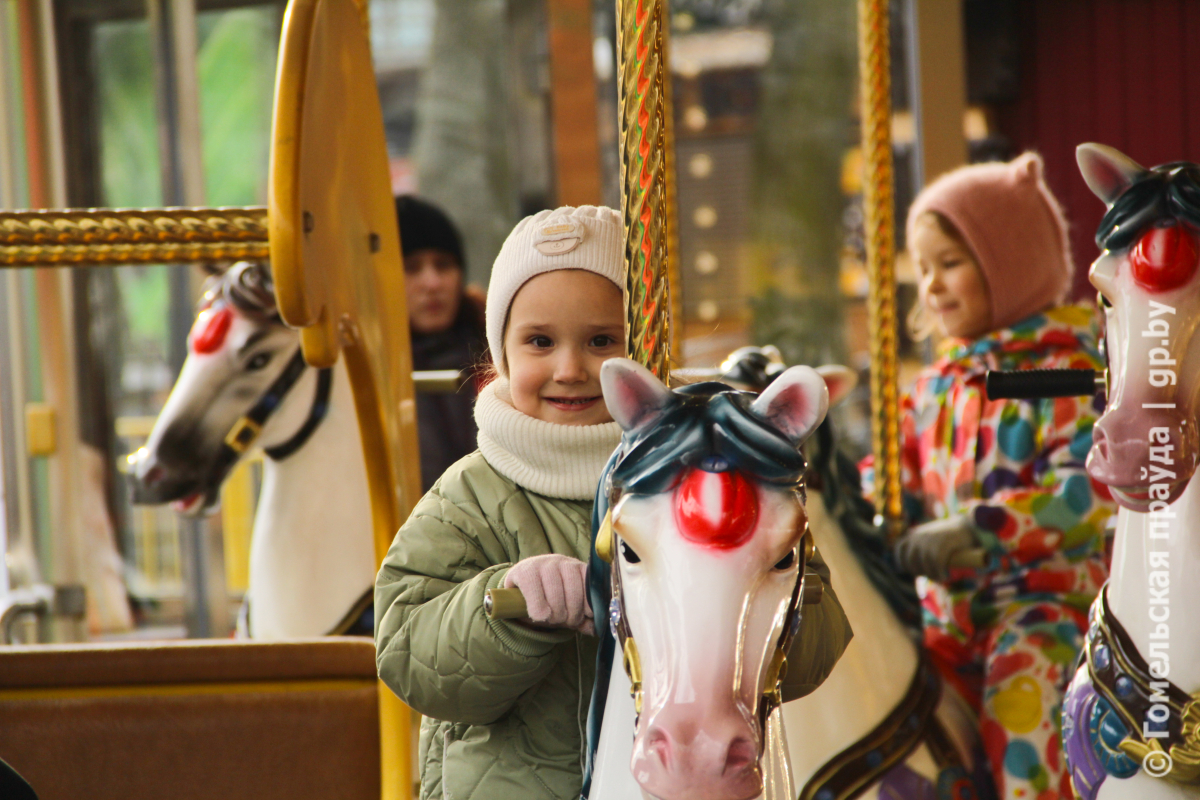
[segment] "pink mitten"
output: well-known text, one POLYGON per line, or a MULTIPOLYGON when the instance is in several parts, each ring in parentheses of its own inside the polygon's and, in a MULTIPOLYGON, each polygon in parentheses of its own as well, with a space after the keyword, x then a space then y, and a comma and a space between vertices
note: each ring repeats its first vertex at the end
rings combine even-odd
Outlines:
POLYGON ((504 584, 506 588, 519 588, 524 596, 529 614, 528 621, 534 625, 553 628, 568 628, 594 636, 593 614, 588 601, 585 577, 586 564, 576 559, 561 555, 551 554, 532 557, 519 561, 506 574, 504 584))

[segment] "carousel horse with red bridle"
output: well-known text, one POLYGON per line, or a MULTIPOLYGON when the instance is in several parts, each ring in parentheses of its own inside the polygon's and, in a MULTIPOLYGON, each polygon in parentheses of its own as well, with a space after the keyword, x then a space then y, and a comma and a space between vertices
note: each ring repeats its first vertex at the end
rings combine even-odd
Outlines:
POLYGON ((256 447, 263 449, 263 479, 252 534, 246 607, 247 632, 252 638, 275 639, 323 635, 361 628, 369 636, 371 625, 361 622, 371 605, 375 566, 366 473, 351 388, 343 362, 325 370, 307 366, 301 354, 299 333, 283 324, 276 307, 269 269, 261 262, 241 262, 210 280, 188 340, 188 357, 145 446, 131 460, 134 503, 169 504, 185 515, 200 516, 217 506, 221 486, 237 463, 256 447))

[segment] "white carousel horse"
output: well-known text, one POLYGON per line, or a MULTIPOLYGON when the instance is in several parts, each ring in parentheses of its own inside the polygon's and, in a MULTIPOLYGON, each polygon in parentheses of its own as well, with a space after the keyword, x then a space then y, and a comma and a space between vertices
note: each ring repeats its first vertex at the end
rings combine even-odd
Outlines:
POLYGON ((829 397, 823 380, 808 367, 791 368, 757 399, 712 382, 669 391, 645 368, 623 358, 605 364, 600 373, 606 404, 626 435, 605 472, 597 496, 595 554, 589 567, 592 603, 601 624, 597 683, 590 714, 585 795, 592 800, 624 800, 644 794, 662 800, 745 800, 762 796, 776 800, 793 797, 777 706, 781 661, 797 629, 808 540, 799 486, 805 464, 797 448, 824 418, 829 397), (602 610, 610 607, 610 631, 604 631, 602 610))
MULTIPOLYGON (((824 529, 823 550, 847 612, 854 613, 859 655, 841 663, 819 691, 778 711, 778 663, 803 615, 799 601, 805 512, 796 489, 804 465, 795 448, 821 423, 829 403, 826 381, 806 366, 785 371, 755 400, 714 383, 669 392, 641 367, 623 360, 607 362, 601 374, 607 404, 627 434, 603 478, 596 506, 596 555, 591 562, 593 608, 612 600, 610 620, 613 636, 602 635, 590 729, 585 798, 613 800, 644 796, 696 800, 794 799, 793 767, 802 779, 871 732, 881 728, 886 739, 850 758, 835 773, 848 787, 829 781, 807 784, 805 797, 861 797, 864 773, 872 785, 898 767, 912 772, 892 782, 893 797, 968 797, 971 786, 962 770, 942 776, 920 733, 937 702, 936 683, 921 665, 913 639, 874 586, 814 495, 808 500, 812 523, 824 529), (790 751, 783 730, 786 719, 794 734, 790 751)), ((936 714, 944 721, 941 749, 971 752, 970 720, 947 700, 936 714)), ((850 387, 847 371, 827 375, 836 397, 850 387)))
POLYGON ((189 356, 144 448, 135 456, 132 471, 134 503, 171 503, 180 512, 199 516, 216 504, 221 485, 235 464, 254 444, 264 449, 263 482, 253 529, 249 568, 248 611, 249 635, 262 640, 340 633, 358 620, 370 603, 375 567, 366 475, 350 383, 342 361, 328 371, 305 366, 299 352, 299 335, 278 320, 268 270, 260 263, 240 262, 215 281, 189 337, 189 356))
MULTIPOLYGON (((790 762, 801 800, 836 798, 964 798, 976 787, 969 776, 990 787, 988 776, 975 771, 979 741, 977 716, 952 688, 941 684, 913 636, 920 620, 919 604, 912 583, 894 572, 883 535, 872 523, 874 508, 862 495, 856 467, 837 450, 829 422, 824 422, 804 448, 818 485, 809 486, 805 505, 814 539, 831 573, 831 582, 855 634, 834 671, 811 695, 785 704, 781 711, 788 731, 822 730, 821 737, 790 735, 790 762), (918 724, 898 725, 916 713, 918 724)), ((723 366, 724 378, 750 390, 762 389, 784 366, 777 350, 769 347, 739 349, 723 366)), ((831 406, 836 404, 854 388, 854 374, 843 367, 818 367, 829 388, 831 406)))
POLYGON ((1109 207, 1096 238, 1102 252, 1089 273, 1105 304, 1110 381, 1106 411, 1097 422, 1087 468, 1092 478, 1108 486, 1120 506, 1109 581, 1094 604, 1084 658, 1064 702, 1063 737, 1075 789, 1084 800, 1177 800, 1200 797, 1200 533, 1200 485, 1193 479, 1197 458, 1200 381, 1200 274, 1200 166, 1180 162, 1146 170, 1111 148, 1089 144, 1078 147, 1078 163, 1088 185, 1109 207))

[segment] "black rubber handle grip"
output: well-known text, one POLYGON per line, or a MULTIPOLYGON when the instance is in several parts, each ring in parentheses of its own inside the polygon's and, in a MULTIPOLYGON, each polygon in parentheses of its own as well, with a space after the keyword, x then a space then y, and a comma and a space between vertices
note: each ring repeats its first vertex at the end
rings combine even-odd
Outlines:
POLYGON ((988 371, 985 380, 986 395, 990 400, 1003 399, 1034 399, 1060 397, 1092 396, 1097 393, 1096 371, 1091 369, 1036 369, 1011 371, 988 371))

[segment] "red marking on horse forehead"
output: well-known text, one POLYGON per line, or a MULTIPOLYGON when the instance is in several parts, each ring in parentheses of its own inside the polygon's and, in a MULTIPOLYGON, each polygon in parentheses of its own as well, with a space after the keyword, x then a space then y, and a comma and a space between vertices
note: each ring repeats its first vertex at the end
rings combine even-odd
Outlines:
POLYGON ((1165 227, 1152 228, 1141 236, 1130 252, 1129 261, 1135 282, 1143 288, 1153 292, 1167 291, 1180 287, 1191 280, 1200 262, 1200 248, 1197 243, 1196 234, 1185 225, 1178 223, 1165 227))
POLYGON ((192 351, 198 354, 207 354, 215 352, 221 348, 231 326, 233 315, 231 310, 225 306, 210 306, 202 311, 197 317, 189 336, 189 343, 192 351))
POLYGON ((755 487, 742 473, 735 471, 713 473, 691 468, 675 492, 675 520, 681 535, 687 540, 721 550, 734 549, 746 543, 752 535, 757 521, 759 506, 755 487))

